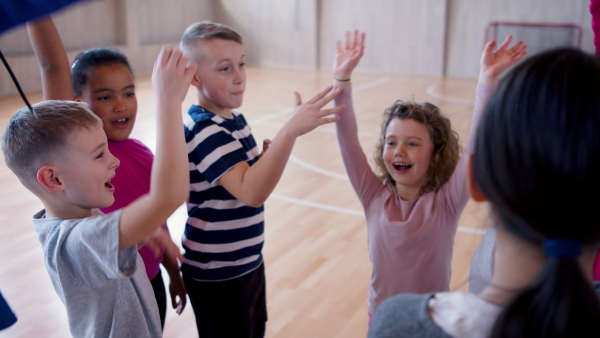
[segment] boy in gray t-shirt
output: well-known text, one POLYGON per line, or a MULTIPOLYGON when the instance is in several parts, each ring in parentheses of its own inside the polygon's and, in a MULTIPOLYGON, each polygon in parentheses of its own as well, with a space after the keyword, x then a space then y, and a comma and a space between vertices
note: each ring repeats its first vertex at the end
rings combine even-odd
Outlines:
MULTIPOLYGON (((38 233, 44 252, 46 266, 56 291, 67 309, 71 334, 76 337, 158 337, 162 335, 157 306, 140 257, 137 253, 137 244, 152 235, 157 241, 169 235, 163 232, 155 232, 177 208, 185 202, 188 190, 187 153, 182 129, 181 106, 196 68, 195 64, 188 65, 189 59, 176 50, 165 46, 158 56, 152 78, 157 101, 157 148, 153 167, 150 192, 121 210, 105 215, 95 209, 110 206, 114 201, 114 187, 110 182, 120 162, 109 151, 106 137, 100 119, 88 110, 86 104, 69 101, 45 101, 15 113, 2 137, 2 146, 7 166, 16 174, 23 185, 40 199, 45 208, 34 216, 34 228, 38 233)), ((180 256, 176 246, 164 248, 180 256)))

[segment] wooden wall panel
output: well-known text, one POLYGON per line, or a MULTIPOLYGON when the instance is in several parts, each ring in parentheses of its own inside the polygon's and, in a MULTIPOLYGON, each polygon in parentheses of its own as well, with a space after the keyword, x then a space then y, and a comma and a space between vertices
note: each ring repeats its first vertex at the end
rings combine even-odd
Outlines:
MULTIPOLYGON (((367 32, 367 49, 358 71, 364 71, 461 77, 477 77, 485 25, 491 21, 517 21, 574 23, 584 28, 583 49, 594 52, 590 22, 589 0, 306 0, 108 0, 82 2, 57 13, 54 17, 71 59, 81 50, 100 45, 116 46, 128 56, 137 75, 149 74, 162 43, 177 45, 184 29, 193 22, 207 19, 227 24, 240 32, 244 36, 248 65, 287 68, 331 69, 335 40, 340 39, 346 30, 358 28, 367 32)), ((25 91, 35 91, 40 89, 39 77, 25 28, 20 27, 0 35, 0 47, 19 78, 25 91)), ((15 95, 17 91, 3 68, 0 72, 0 96, 15 95)))
POLYGON ((504 0, 500 1, 494 0, 448 0, 448 18, 446 60, 446 76, 473 77, 477 76, 479 69, 479 59, 483 44, 485 26, 492 21, 520 21, 542 23, 568 23, 580 25, 584 31, 583 49, 593 52, 592 34, 590 25, 591 17, 589 10, 589 0, 504 0))
POLYGON ((334 51, 334 43, 343 36, 346 30, 359 29, 367 32, 367 43, 365 55, 359 66, 361 70, 369 71, 427 75, 442 75, 444 63, 444 46, 446 14, 446 0, 379 0, 375 1, 353 0, 320 0, 320 69, 331 69, 334 51))
POLYGON ((154 44, 171 43, 175 41, 179 41, 185 29, 192 23, 213 17, 213 10, 212 1, 184 0, 169 1, 159 0, 144 0, 139 2, 137 13, 139 17, 140 39, 142 44, 154 44))
POLYGON ((215 11, 214 20, 227 25, 239 32, 243 37, 247 64, 270 67, 317 68, 317 19, 316 0, 256 0, 252 1, 242 0, 214 0, 215 11))

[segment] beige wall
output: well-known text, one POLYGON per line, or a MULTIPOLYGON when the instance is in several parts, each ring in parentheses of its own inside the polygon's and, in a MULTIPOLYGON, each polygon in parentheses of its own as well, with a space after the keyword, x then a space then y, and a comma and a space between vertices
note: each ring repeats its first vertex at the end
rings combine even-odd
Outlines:
MULTIPOLYGON (((331 69, 335 40, 343 36, 344 31, 356 28, 366 31, 368 36, 366 54, 358 70, 367 71, 462 77, 476 77, 480 52, 483 44, 485 27, 489 21, 522 21, 552 23, 570 23, 579 25, 584 29, 583 48, 593 52, 592 34, 590 26, 589 0, 292 0, 105 0, 79 3, 53 15, 71 59, 81 50, 100 45, 113 45, 122 50, 129 58, 137 74, 149 74, 161 44, 177 44, 184 29, 193 22, 206 19, 217 21, 231 26, 244 36, 248 64, 257 66, 320 69, 331 69)), ((25 29, 18 27, 0 36, 0 47, 26 91, 40 90, 38 70, 25 29)), ((6 71, 2 69, 0 73, 0 96, 13 95, 17 93, 6 71)))

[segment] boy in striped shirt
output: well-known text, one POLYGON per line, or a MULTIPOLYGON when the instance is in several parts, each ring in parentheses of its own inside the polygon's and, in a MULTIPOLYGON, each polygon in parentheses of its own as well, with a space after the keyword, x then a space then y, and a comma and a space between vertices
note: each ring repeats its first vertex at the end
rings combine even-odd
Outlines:
POLYGON ((183 240, 185 259, 182 269, 185 284, 195 315, 200 337, 263 337, 267 318, 266 305, 265 278, 262 253, 264 234, 264 203, 275 187, 286 165, 296 138, 323 124, 337 121, 339 117, 326 117, 340 111, 342 108, 321 109, 339 93, 328 86, 303 105, 297 92, 296 107, 291 117, 278 133, 262 156, 243 115, 233 109, 241 107, 246 83, 244 52, 241 36, 229 27, 206 21, 192 25, 184 32, 180 48, 199 66, 191 83, 196 89, 197 101, 189 110, 184 121, 190 171, 190 193, 188 201, 188 215, 183 240))

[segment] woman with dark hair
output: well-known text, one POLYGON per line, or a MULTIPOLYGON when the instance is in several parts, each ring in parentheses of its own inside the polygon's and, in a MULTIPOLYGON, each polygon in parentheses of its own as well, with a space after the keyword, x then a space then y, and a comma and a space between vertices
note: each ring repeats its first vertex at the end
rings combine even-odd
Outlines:
POLYGON ((423 295, 407 294, 396 296, 383 303, 375 314, 368 337, 578 337, 597 336, 597 324, 600 320, 600 302, 594 287, 592 269, 600 244, 600 223, 596 218, 597 193, 600 189, 600 94, 600 58, 574 49, 557 49, 533 56, 515 67, 501 82, 488 104, 477 133, 476 147, 470 159, 468 174, 471 196, 478 201, 489 201, 497 235, 495 264, 491 283, 478 295, 455 292, 436 293, 423 295))

